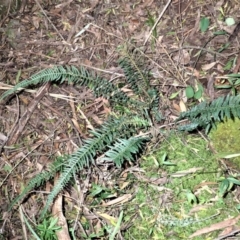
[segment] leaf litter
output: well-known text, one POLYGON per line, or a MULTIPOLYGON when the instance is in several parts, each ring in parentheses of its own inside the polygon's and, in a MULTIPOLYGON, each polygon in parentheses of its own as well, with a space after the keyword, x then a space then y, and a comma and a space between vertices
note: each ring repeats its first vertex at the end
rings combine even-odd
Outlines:
MULTIPOLYGON (((195 86, 195 81, 200 82, 207 90, 204 97, 212 99, 228 93, 228 90, 214 90, 215 77, 226 62, 237 54, 239 26, 237 16, 239 4, 230 3, 226 4, 222 1, 191 1, 160 1, 152 0, 135 2, 129 1, 71 1, 64 2, 44 1, 40 2, 36 0, 23 5, 19 8, 1 15, 0 28, 1 33, 0 84, 1 92, 42 69, 57 65, 66 65, 85 66, 98 72, 110 79, 114 76, 118 79, 122 75, 116 67, 116 62, 119 56, 118 49, 127 43, 132 47, 140 49, 149 60, 150 68, 155 69, 156 76, 152 83, 160 88, 164 103, 168 108, 165 113, 170 122, 181 112, 191 106, 194 100, 186 100, 182 90, 188 86, 195 86), (225 23, 225 16, 231 16, 237 23, 230 27, 225 23), (150 13, 156 21, 150 28, 146 23, 150 13), (218 34, 211 42, 212 33, 223 30, 230 34, 218 34), (221 54, 217 53, 229 40, 230 44, 221 54), (202 31, 200 31, 201 16, 205 16, 202 21, 202 31), (156 28, 157 39, 152 34, 156 28), (16 77, 19 70, 21 70, 20 78, 16 77)), ((32 176, 51 162, 53 157, 73 152, 89 134, 88 129, 92 129, 102 123, 111 110, 105 99, 95 99, 91 92, 79 86, 50 86, 40 101, 33 93, 40 93, 35 89, 25 90, 19 97, 10 99, 0 107, 0 135, 2 147, 0 179, 1 183, 1 232, 8 240, 22 235, 22 224, 16 212, 6 214, 7 202, 18 194, 32 176), (19 120, 25 124, 21 126, 16 124, 19 120), (32 103, 32 111, 28 111, 32 103)), ((92 229, 102 230, 102 217, 90 210, 92 202, 88 195, 92 182, 106 187, 113 191, 119 181, 117 177, 122 172, 108 166, 100 166, 81 173, 85 180, 76 181, 77 188, 66 192, 67 209, 77 209, 74 201, 80 202, 78 215, 83 203, 85 208, 84 212, 92 229), (111 174, 106 168, 112 168, 111 174)), ((131 204, 136 194, 127 191, 122 193, 117 193, 115 198, 99 203, 102 208, 106 205, 113 209, 103 209, 100 215, 116 220, 122 210, 114 203, 131 204)), ((162 191, 169 180, 165 175, 163 177, 155 176, 148 178, 140 171, 134 174, 138 181, 152 184, 162 191)), ((23 206, 28 216, 38 215, 44 194, 39 191, 40 195, 31 197, 23 206)), ((212 224, 208 227, 197 230, 191 237, 226 228, 237 223, 238 217, 212 224)), ((174 172, 179 178, 194 173, 201 168, 193 167, 183 171, 174 172)), ((171 195, 165 187, 164 206, 171 204, 171 195)), ((75 211, 69 211, 69 219, 76 219, 75 211)), ((238 60, 237 65, 231 67, 236 74, 239 68, 238 60)), ((235 229, 229 229, 224 233, 227 237, 235 229)), ((126 176, 123 185, 130 180, 126 176)), ((77 237, 81 236, 82 231, 78 230, 77 237)), ((80 222, 84 223, 84 214, 80 222)), ((122 233, 128 228, 121 228, 122 233)), ((127 188, 132 184, 126 183, 127 188)), ((79 221, 74 220, 76 225, 79 221)))

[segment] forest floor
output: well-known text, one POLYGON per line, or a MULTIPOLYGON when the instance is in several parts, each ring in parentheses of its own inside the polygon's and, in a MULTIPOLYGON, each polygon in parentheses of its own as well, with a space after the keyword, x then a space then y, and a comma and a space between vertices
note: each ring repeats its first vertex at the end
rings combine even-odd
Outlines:
MULTIPOLYGON (((240 3, 236 0, 231 1, 217 0, 198 1, 186 0, 146 0, 134 1, 116 0, 112 1, 104 0, 66 0, 29 0, 23 2, 18 9, 8 11, 0 16, 0 90, 1 94, 21 81, 30 77, 37 72, 57 65, 83 67, 113 82, 125 77, 117 62, 124 52, 134 55, 137 48, 137 58, 146 60, 147 70, 151 72, 151 82, 160 92, 160 107, 165 119, 161 124, 169 129, 180 113, 204 100, 208 101, 238 91, 238 82, 231 83, 224 76, 231 73, 237 73, 240 65, 238 33, 240 29, 238 24, 240 3), (187 96, 186 88, 193 90, 193 96, 187 96)), ((239 233, 237 207, 239 190, 237 185, 231 195, 231 208, 233 212, 226 214, 226 205, 211 205, 218 209, 209 215, 214 216, 221 211, 225 214, 213 222, 207 222, 208 226, 196 226, 190 231, 174 229, 173 225, 165 229, 161 222, 154 224, 158 217, 157 210, 140 208, 152 203, 150 198, 142 199, 145 195, 158 197, 155 192, 161 193, 161 207, 171 210, 170 204, 178 209, 181 219, 189 211, 199 212, 202 205, 195 201, 196 192, 203 186, 213 185, 211 201, 218 188, 215 184, 217 180, 212 181, 204 176, 195 186, 188 186, 192 192, 186 195, 188 206, 184 211, 183 199, 179 197, 180 205, 174 205, 171 191, 173 187, 163 175, 169 170, 168 174, 183 171, 183 168, 166 168, 167 165, 176 164, 175 160, 181 158, 181 153, 177 156, 177 149, 184 149, 186 145, 195 151, 197 147, 206 149, 208 145, 205 134, 200 132, 196 136, 186 137, 179 135, 155 139, 155 145, 149 147, 144 157, 131 166, 127 165, 123 170, 112 168, 107 178, 105 166, 94 166, 84 170, 77 178, 74 187, 64 190, 64 206, 69 229, 72 239, 109 239, 113 227, 111 223, 118 220, 122 210, 124 214, 119 231, 115 235, 115 239, 187 239, 204 234, 204 239, 225 239, 239 233), (152 156, 159 156, 164 164, 157 182, 153 183, 159 174, 159 163, 152 156), (176 155, 171 155, 174 151, 168 146, 175 146, 176 155), (145 163, 146 159, 153 161, 151 166, 145 163), (149 185, 154 186, 149 192, 145 192, 149 185), (115 191, 116 186, 122 191, 115 191), (150 170, 154 176, 147 174, 150 170), (148 155, 153 152, 158 155, 148 155), (151 228, 146 222, 151 222, 151 228)), ((0 239, 33 239, 23 217, 24 215, 35 228, 43 223, 38 223, 38 216, 45 200, 45 196, 52 188, 52 182, 31 193, 20 206, 8 211, 9 203, 19 194, 30 179, 47 167, 54 157, 73 153, 89 135, 89 130, 102 124, 111 110, 105 98, 95 98, 91 91, 86 88, 70 84, 64 83, 33 87, 13 96, 0 104, 0 193, 0 239)), ((201 167, 193 162, 187 169, 201 167)), ((211 158, 213 152, 206 152, 205 158, 211 158)), ((186 152, 193 159, 192 152, 186 152)), ((199 160, 203 158, 198 152, 199 160)))

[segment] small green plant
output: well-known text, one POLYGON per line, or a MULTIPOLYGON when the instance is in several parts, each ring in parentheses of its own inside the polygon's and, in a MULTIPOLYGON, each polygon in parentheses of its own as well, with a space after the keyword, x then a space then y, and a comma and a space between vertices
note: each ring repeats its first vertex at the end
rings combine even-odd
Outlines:
POLYGON ((240 186, 240 181, 238 180, 233 176, 229 176, 229 177, 222 179, 220 184, 219 187, 219 195, 220 197, 224 197, 228 192, 232 190, 233 186, 236 185, 240 186))
POLYGON ((56 231, 60 230, 62 228, 59 226, 57 226, 58 218, 48 217, 50 218, 45 218, 41 223, 37 225, 37 232, 40 237, 40 239, 49 240, 56 240, 58 239, 56 235, 56 231))
POLYGON ((188 203, 193 204, 191 203, 197 204, 198 201, 196 196, 194 194, 190 189, 186 189, 185 191, 186 197, 188 201, 188 203))
POLYGON ((203 90, 203 86, 200 84, 199 83, 196 90, 191 86, 190 85, 186 87, 185 91, 186 95, 186 97, 189 99, 193 99, 191 98, 198 100, 202 98, 204 89, 203 90))
POLYGON ((104 199, 108 198, 113 195, 113 190, 106 188, 100 185, 96 184, 95 185, 93 182, 92 187, 90 190, 90 196, 94 197, 94 201, 97 205, 98 204, 104 199))
POLYGON ((176 165, 176 164, 169 161, 168 160, 166 151, 161 158, 161 160, 160 164, 162 165, 171 166, 176 165))
POLYGON ((226 77, 227 80, 225 84, 214 86, 218 89, 231 89, 233 95, 236 95, 238 90, 238 88, 240 85, 240 74, 238 73, 234 73, 232 74, 228 74, 226 77))
POLYGON ((230 58, 232 59, 229 59, 223 68, 224 71, 230 71, 232 69, 234 62, 234 58, 230 58))
POLYGON ((208 28, 210 23, 209 18, 203 17, 202 19, 201 17, 200 24, 200 28, 201 32, 206 32, 208 28))
POLYGON ((88 235, 83 235, 82 237, 84 238, 82 239, 89 240, 98 239, 105 236, 104 230, 106 230, 104 228, 106 227, 102 228, 97 232, 99 233, 92 233, 87 236, 88 235))

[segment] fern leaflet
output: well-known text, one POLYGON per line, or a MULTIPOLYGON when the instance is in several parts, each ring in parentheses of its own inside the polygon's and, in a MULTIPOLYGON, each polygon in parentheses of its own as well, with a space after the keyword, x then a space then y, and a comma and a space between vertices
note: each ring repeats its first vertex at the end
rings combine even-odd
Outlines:
POLYGON ((119 169, 124 161, 125 160, 132 161, 133 159, 133 154, 134 154, 138 153, 143 144, 147 139, 148 138, 138 137, 132 137, 128 139, 118 139, 116 143, 105 153, 105 157, 102 160, 104 161, 111 162, 111 161, 115 163, 118 168, 119 166, 119 169))
POLYGON ((136 133, 136 125, 138 130, 139 129, 146 126, 141 125, 147 123, 144 121, 135 121, 135 119, 118 118, 120 119, 111 119, 106 123, 102 127, 96 131, 93 131, 92 133, 94 137, 90 139, 84 141, 84 145, 76 151, 76 152, 69 156, 68 161, 65 165, 63 171, 62 171, 58 180, 53 189, 49 195, 45 206, 40 216, 43 217, 59 192, 67 185, 75 173, 80 170, 87 166, 89 166, 90 162, 93 163, 95 155, 96 157, 97 152, 101 152, 105 150, 107 146, 112 146, 110 145, 118 139, 116 138, 122 137, 129 136, 132 130, 135 129, 134 133, 136 133), (131 129, 131 131, 128 130, 131 129))
POLYGON ((182 120, 183 119, 187 119, 192 123, 183 126, 179 126, 179 129, 182 130, 191 131, 198 127, 202 127, 206 128, 207 133, 215 122, 223 121, 226 118, 231 118, 240 117, 240 97, 239 95, 235 96, 231 96, 229 95, 225 97, 220 97, 216 99, 209 103, 205 101, 195 106, 188 111, 184 112, 182 112, 177 120, 178 121, 182 120))

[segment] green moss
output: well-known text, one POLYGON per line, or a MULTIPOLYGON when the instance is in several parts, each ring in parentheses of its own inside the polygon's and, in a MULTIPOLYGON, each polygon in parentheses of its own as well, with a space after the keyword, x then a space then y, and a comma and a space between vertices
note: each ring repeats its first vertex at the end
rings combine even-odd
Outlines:
MULTIPOLYGON (((221 156, 225 156, 231 154, 240 153, 240 136, 239 138, 240 130, 240 120, 238 119, 230 119, 218 124, 216 129, 212 130, 209 136, 211 140, 212 144, 215 149, 220 155, 221 156)), ((234 157, 236 158, 231 158, 231 162, 235 165, 234 166, 240 169, 240 157, 234 157)))
MULTIPOLYGON (((161 145, 150 154, 141 160, 141 166, 146 172, 145 177, 149 178, 149 182, 139 182, 138 189, 136 196, 132 203, 137 206, 139 206, 137 212, 135 207, 125 213, 126 216, 137 214, 130 229, 126 232, 125 239, 189 239, 189 236, 201 228, 209 226, 214 223, 222 221, 238 214, 233 198, 230 193, 224 200, 218 198, 218 181, 222 173, 218 163, 213 157, 212 153, 208 148, 208 143, 199 136, 179 134, 171 134, 161 145), (151 180, 157 179, 162 179, 162 184, 155 184, 151 180), (184 227, 185 221, 189 221, 189 225, 184 227), (206 219, 203 221, 195 222, 200 219, 206 219), (167 166, 170 162, 174 166, 167 166), (169 181, 166 184, 166 175, 169 181), (165 159, 162 157, 167 154, 165 159)), ((197 237, 193 239, 214 239, 219 233, 216 231, 203 236, 197 237)))

